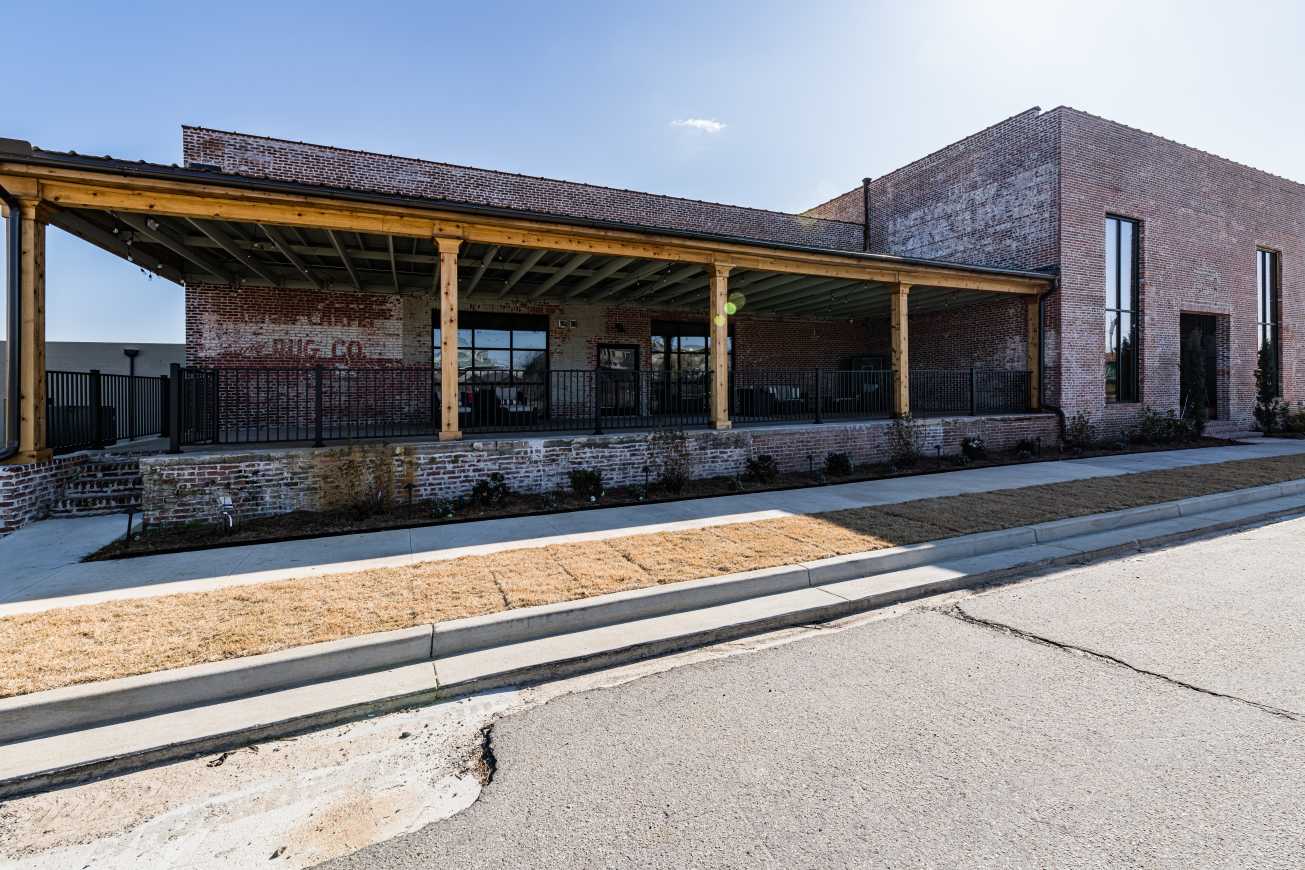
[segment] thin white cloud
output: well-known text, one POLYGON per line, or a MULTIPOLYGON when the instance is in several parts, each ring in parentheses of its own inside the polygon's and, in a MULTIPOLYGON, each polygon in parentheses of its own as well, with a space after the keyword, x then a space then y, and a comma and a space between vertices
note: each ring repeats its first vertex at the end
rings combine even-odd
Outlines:
POLYGON ((686 118, 688 119, 673 120, 670 126, 693 129, 708 134, 716 134, 722 131, 727 125, 719 120, 699 118, 686 118))

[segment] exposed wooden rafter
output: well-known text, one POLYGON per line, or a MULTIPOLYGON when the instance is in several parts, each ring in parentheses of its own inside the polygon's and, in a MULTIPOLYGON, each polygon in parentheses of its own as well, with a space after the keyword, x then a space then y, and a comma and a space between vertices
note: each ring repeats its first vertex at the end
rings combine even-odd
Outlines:
POLYGON ((276 248, 304 278, 316 289, 322 289, 322 283, 313 273, 305 262, 293 251, 289 242, 277 227, 258 223, 259 227, 276 248))
POLYGON ((356 290, 361 291, 363 288, 356 269, 348 253, 336 232, 328 229, 327 233, 332 244, 337 254, 342 262, 352 284, 356 290))
POLYGON ((268 269, 242 251, 234 239, 223 230, 217 223, 193 218, 187 219, 187 221, 221 248, 257 276, 274 287, 281 287, 281 280, 268 269))
POLYGON ((591 295, 588 301, 595 302, 608 298, 666 268, 667 264, 662 261, 654 261, 634 271, 619 281, 591 295))
POLYGON ((470 296, 476 289, 491 264, 498 253, 500 249, 500 245, 490 245, 487 250, 468 284, 464 294, 464 298, 470 296))
POLYGON ((591 288, 617 273, 622 268, 634 261, 634 258, 626 257, 620 257, 612 260, 593 274, 566 291, 564 295, 564 300, 569 300, 587 291, 591 288))
POLYGON ((181 237, 163 225, 157 218, 131 214, 121 214, 114 212, 114 217, 127 227, 159 244, 198 266, 217 280, 235 284, 239 282, 239 277, 222 266, 211 257, 188 246, 181 237))
POLYGON ((182 283, 183 277, 181 269, 134 245, 129 245, 120 237, 87 219, 71 211, 55 209, 51 223, 107 251, 178 284, 182 283))
POLYGON ((561 268, 532 291, 528 297, 532 300, 544 295, 554 286, 590 259, 592 255, 586 254, 574 254, 561 268))
POLYGON ((531 251, 512 273, 498 293, 500 299, 507 296, 520 279, 536 265, 549 251, 541 248, 531 251))

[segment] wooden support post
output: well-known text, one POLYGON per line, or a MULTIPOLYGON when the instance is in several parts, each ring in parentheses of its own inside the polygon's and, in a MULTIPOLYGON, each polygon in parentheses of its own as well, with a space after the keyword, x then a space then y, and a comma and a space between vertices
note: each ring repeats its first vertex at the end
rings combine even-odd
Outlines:
POLYGON ((19 343, 20 347, 19 386, 19 450, 9 461, 13 463, 30 463, 48 460, 53 453, 47 446, 47 422, 45 360, 45 242, 46 218, 38 198, 20 198, 20 213, 9 217, 21 220, 19 343))
POLYGON ((732 268, 731 264, 715 263, 708 267, 710 286, 710 311, 709 328, 712 377, 711 404, 711 426, 716 430, 730 429, 732 425, 729 414, 729 362, 728 315, 726 309, 728 297, 728 277, 732 268))
POLYGON ((436 237, 439 254, 440 320, 441 368, 440 374, 441 416, 440 441, 461 439, 459 426, 458 363, 458 256, 461 240, 454 238, 436 237))
POLYGON ((1026 300, 1027 328, 1027 369, 1029 373, 1028 400, 1029 410, 1036 411, 1041 409, 1041 362, 1042 358, 1041 341, 1041 309, 1040 296, 1026 300))
POLYGON ((899 283, 892 289, 891 306, 891 349, 893 388, 893 412, 895 416, 905 417, 910 415, 909 328, 908 297, 911 284, 899 283))

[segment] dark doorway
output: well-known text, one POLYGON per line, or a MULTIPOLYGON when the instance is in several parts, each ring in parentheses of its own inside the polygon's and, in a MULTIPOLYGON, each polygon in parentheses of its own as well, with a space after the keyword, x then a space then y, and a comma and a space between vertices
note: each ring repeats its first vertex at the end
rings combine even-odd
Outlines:
POLYGON ((1181 353, 1180 360, 1180 389, 1182 401, 1186 404, 1197 385, 1193 384, 1195 366, 1198 360, 1203 377, 1204 397, 1208 410, 1208 419, 1218 419, 1218 356, 1217 319, 1214 315, 1184 314, 1180 316, 1181 353))
POLYGON ((640 366, 640 351, 638 345, 612 344, 599 344, 597 356, 597 372, 601 413, 605 416, 632 416, 638 414, 638 374, 640 366))

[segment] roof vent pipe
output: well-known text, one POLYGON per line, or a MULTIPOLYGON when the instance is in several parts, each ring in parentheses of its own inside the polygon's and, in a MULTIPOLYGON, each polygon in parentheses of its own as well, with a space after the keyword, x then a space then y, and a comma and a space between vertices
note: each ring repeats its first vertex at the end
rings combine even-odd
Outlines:
POLYGON ((870 194, 869 189, 872 178, 866 177, 862 180, 863 204, 863 252, 870 252, 870 194))

